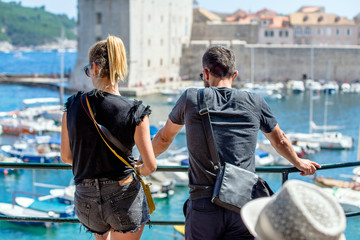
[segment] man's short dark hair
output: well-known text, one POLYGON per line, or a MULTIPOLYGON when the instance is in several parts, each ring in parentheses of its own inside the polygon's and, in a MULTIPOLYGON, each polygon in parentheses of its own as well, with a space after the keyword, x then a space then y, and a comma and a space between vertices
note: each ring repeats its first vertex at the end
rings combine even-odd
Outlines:
POLYGON ((228 78, 232 76, 235 72, 235 56, 232 50, 222 46, 215 46, 208 48, 206 52, 204 54, 202 60, 203 68, 208 69, 213 76, 222 78, 224 77, 228 78))

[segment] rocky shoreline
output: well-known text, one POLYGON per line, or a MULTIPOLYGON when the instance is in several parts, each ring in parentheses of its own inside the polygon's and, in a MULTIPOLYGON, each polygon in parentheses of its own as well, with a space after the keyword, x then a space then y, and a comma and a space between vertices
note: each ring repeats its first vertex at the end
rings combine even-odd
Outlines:
POLYGON ((13 52, 19 52, 40 51, 51 51, 58 50, 62 48, 66 50, 75 51, 77 50, 77 41, 75 40, 70 40, 66 39, 62 41, 59 41, 42 45, 32 46, 15 46, 8 42, 0 42, 0 52, 6 52, 4 53, 13 52))

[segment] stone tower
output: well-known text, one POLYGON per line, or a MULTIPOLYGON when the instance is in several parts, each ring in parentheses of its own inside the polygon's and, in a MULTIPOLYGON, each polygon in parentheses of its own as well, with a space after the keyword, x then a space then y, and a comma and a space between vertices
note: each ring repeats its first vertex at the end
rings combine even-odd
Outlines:
POLYGON ((76 64, 69 83, 71 88, 87 90, 92 88, 92 84, 90 79, 86 77, 83 71, 83 67, 88 64, 88 49, 96 42, 105 39, 109 34, 117 36, 123 40, 127 53, 127 57, 129 69, 129 75, 121 85, 123 87, 129 87, 146 86, 153 87, 157 84, 164 84, 180 80, 179 74, 180 60, 183 45, 189 43, 191 30, 192 18, 192 0, 78 0, 78 56, 76 64))

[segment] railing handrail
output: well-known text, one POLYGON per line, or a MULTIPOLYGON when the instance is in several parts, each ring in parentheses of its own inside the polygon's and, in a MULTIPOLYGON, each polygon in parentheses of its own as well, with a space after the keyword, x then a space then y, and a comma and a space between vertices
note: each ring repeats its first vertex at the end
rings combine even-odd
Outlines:
MULTIPOLYGON (((44 169, 65 170, 69 170, 73 167, 64 163, 12 163, 0 162, 0 168, 27 169, 44 169)), ((42 217, 18 217, 0 216, 0 221, 10 221, 33 222, 37 222, 70 223, 79 223, 79 220, 76 218, 52 218, 50 217, 46 218, 42 217)), ((256 172, 271 173, 282 173, 282 182, 286 181, 289 173, 300 172, 299 170, 294 167, 286 167, 273 166, 269 167, 256 167, 256 172)), ((330 164, 325 164, 321 166, 320 170, 358 166, 360 166, 360 161, 355 161, 353 162, 340 163, 330 164)), ((184 172, 188 171, 188 166, 158 166, 157 171, 174 172, 184 172)), ((151 221, 151 225, 184 225, 184 221, 151 221)), ((348 217, 360 216, 360 212, 352 212, 344 214, 348 217)))
MULTIPOLYGON (((0 168, 28 169, 47 169, 64 170, 68 170, 72 169, 72 166, 64 163, 16 163, 0 162, 0 168)), ((256 167, 256 172, 269 173, 279 173, 288 172, 286 173, 301 172, 297 168, 288 166, 271 166, 267 167, 256 167)), ((325 170, 337 168, 351 167, 356 166, 360 166, 360 161, 355 161, 353 162, 340 163, 328 164, 323 164, 319 170, 325 170)), ((179 172, 185 172, 188 170, 188 166, 158 166, 157 171, 161 171, 168 172, 166 171, 179 172)))

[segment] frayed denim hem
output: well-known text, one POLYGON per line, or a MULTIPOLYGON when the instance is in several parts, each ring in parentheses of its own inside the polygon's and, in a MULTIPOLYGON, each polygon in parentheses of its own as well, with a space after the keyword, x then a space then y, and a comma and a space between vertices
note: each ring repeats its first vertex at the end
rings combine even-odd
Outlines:
POLYGON ((142 226, 146 224, 147 223, 149 223, 149 228, 151 228, 152 227, 150 219, 146 221, 139 225, 137 225, 135 229, 131 230, 124 230, 126 231, 118 230, 114 229, 114 232, 124 233, 124 234, 129 232, 134 233, 138 232, 142 226))
POLYGON ((94 234, 101 235, 103 235, 110 231, 111 228, 110 228, 106 231, 102 233, 95 231, 92 230, 83 224, 81 224, 80 227, 80 231, 81 233, 81 228, 84 228, 86 231, 87 232, 94 234))

